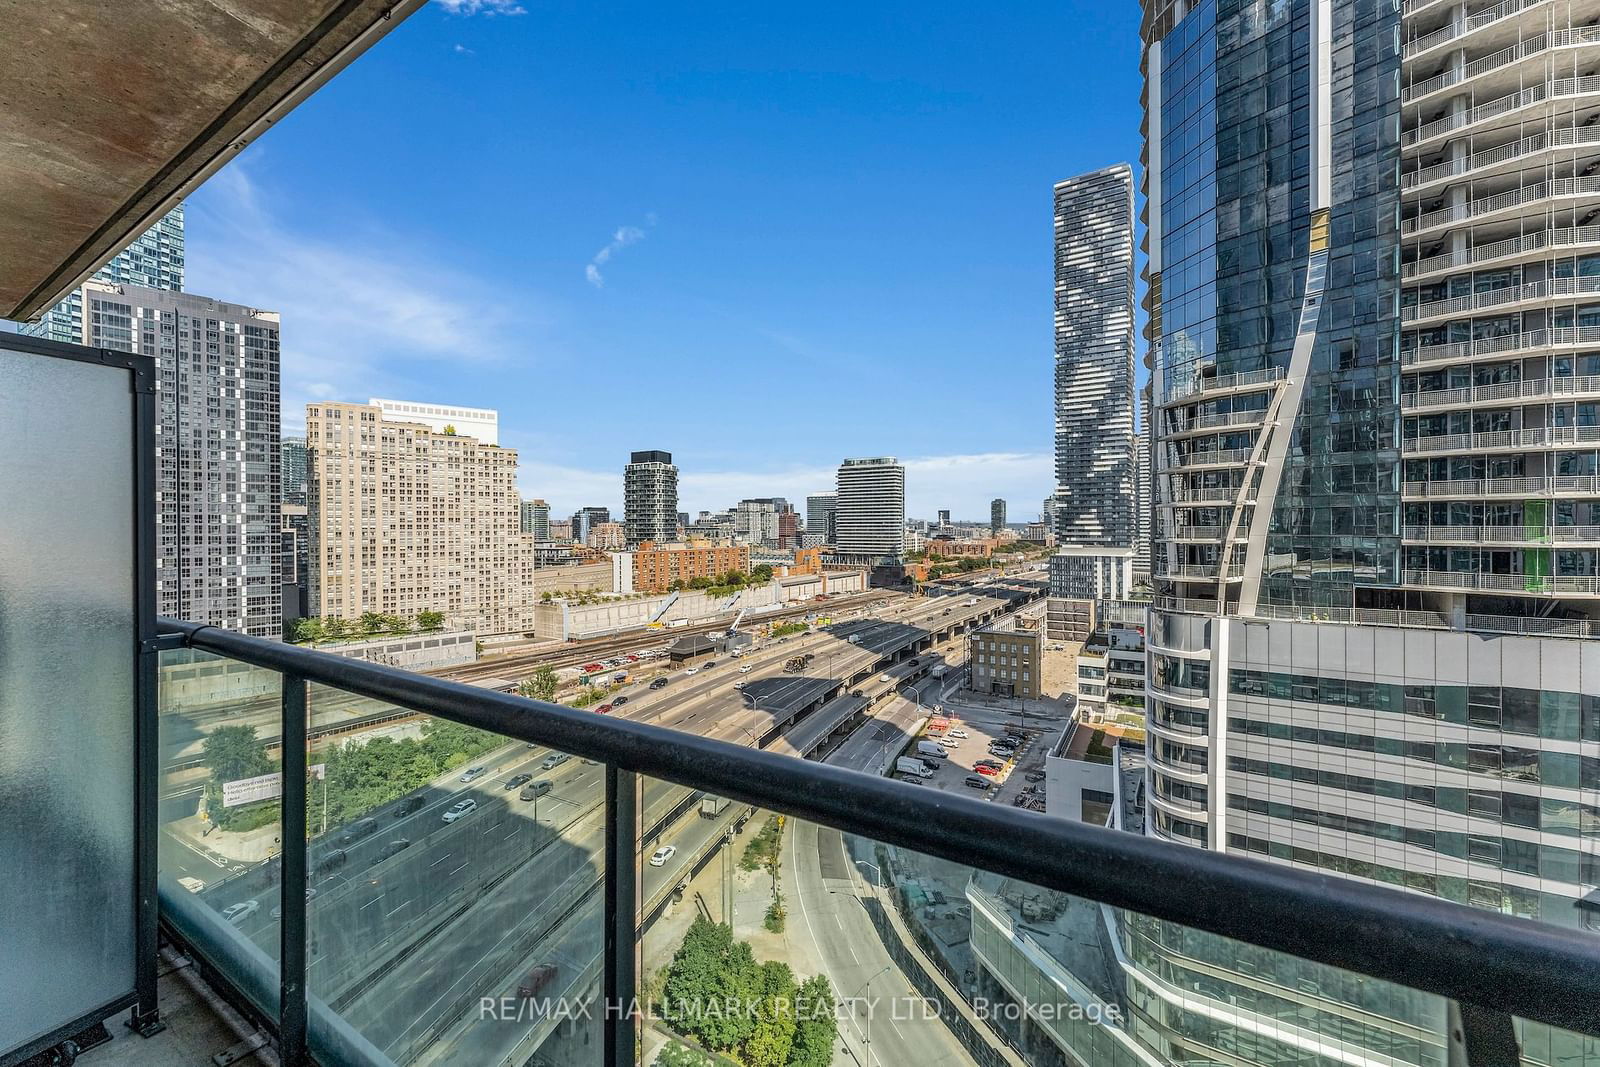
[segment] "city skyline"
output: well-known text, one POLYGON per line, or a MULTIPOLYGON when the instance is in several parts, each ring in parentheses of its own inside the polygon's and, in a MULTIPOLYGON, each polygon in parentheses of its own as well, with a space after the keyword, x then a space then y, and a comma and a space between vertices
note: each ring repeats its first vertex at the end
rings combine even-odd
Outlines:
POLYGON ((416 76, 454 82, 462 100, 494 101, 536 53, 551 73, 625 67, 614 32, 575 12, 531 18, 466 18, 429 5, 190 197, 188 272, 193 290, 279 310, 292 328, 284 340, 284 433, 301 432, 306 403, 394 397, 500 410, 502 442, 524 456, 518 489, 562 514, 592 503, 622 509, 614 472, 627 447, 600 454, 586 434, 590 418, 575 407, 540 403, 549 383, 638 374, 684 359, 737 375, 749 388, 807 395, 789 369, 811 367, 829 400, 807 413, 821 431, 770 441, 771 421, 760 405, 733 404, 701 428, 671 415, 700 402, 700 382, 670 375, 608 398, 608 416, 675 453, 686 511, 719 508, 745 497, 823 492, 841 455, 895 454, 907 462, 908 512, 931 517, 941 507, 978 520, 992 497, 1036 501, 1054 491, 1048 397, 1037 370, 1050 345, 1051 186, 1067 176, 1137 155, 1137 13, 1083 4, 1010 15, 992 53, 970 53, 975 13, 952 11, 918 31, 969 57, 961 77, 930 79, 916 58, 932 41, 905 38, 900 20, 837 9, 779 35, 740 19, 696 18, 692 32, 650 16, 626 29, 625 54, 649 46, 662 83, 640 89, 609 81, 581 102, 563 89, 543 103, 559 126, 612 128, 628 154, 592 171, 564 150, 541 155, 502 135, 506 105, 450 107, 448 117, 417 116, 460 151, 389 136, 370 104, 416 76), (871 390, 830 388, 865 360, 890 377, 961 380, 977 362, 1005 376, 1018 417, 1004 420, 927 420, 914 406, 881 405, 871 390), (1103 37, 1113 53, 1100 72, 1061 70, 1047 42, 1069 32, 1103 37), (645 142, 665 135, 693 148, 706 188, 642 163, 645 142), (845 138, 871 172, 860 181, 837 151, 794 152, 822 134, 845 138), (768 65, 725 76, 706 73, 713 56, 770 54, 768 65), (884 110, 911 120, 908 143, 877 143, 884 110), (952 150, 951 131, 983 138, 984 167, 952 150), (549 18, 568 19, 570 48, 548 54, 549 18), (788 124, 752 124, 752 107, 790 115, 788 124), (1082 115, 1061 112, 1062 93, 1092 104, 1082 115), (584 270, 607 247, 598 288, 584 270), (756 171, 769 175, 761 197, 749 195, 756 171), (787 212, 768 212, 769 198, 790 198, 787 212), (493 202, 516 202, 516 211, 485 212, 493 202), (909 180, 903 166, 945 181, 909 180))

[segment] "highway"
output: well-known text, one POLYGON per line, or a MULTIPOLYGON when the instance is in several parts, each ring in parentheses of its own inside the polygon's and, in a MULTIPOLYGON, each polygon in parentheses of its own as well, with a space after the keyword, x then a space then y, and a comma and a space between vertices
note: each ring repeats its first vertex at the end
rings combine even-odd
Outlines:
MULTIPOLYGON (((577 918, 596 907, 601 883, 603 768, 575 758, 546 769, 548 750, 511 742, 476 761, 487 773, 472 783, 459 783, 459 769, 423 787, 421 810, 396 817, 394 805, 373 814, 378 831, 355 842, 340 828, 311 842, 316 897, 310 902, 310 992, 328 1002, 400 1064, 427 1052, 427 1062, 492 1063, 520 1044, 531 1050, 550 1020, 481 1020, 476 1015, 479 996, 503 996, 529 968, 570 950, 573 962, 557 964, 573 983, 595 967, 585 939, 599 924, 577 918), (504 783, 518 773, 551 782, 551 792, 534 802, 522 802, 504 783), (478 801, 478 809, 448 825, 442 814, 464 796, 478 801), (335 870, 324 867, 333 846, 341 846, 348 859, 335 870)), ((1007 600, 965 592, 960 596, 908 600, 873 617, 837 618, 832 632, 768 642, 737 660, 724 658, 711 670, 677 671, 662 691, 635 685, 617 715, 744 744, 770 744, 797 717, 845 690, 849 678, 865 697, 876 697, 919 669, 904 662, 936 632, 951 633, 974 617, 1000 611, 1007 600), (785 661, 806 651, 817 657, 801 675, 781 672, 785 661), (898 654, 902 659, 884 682, 879 663, 898 654)), ((742 809, 732 806, 717 819, 700 818, 693 806, 641 844, 647 854, 659 844, 677 845, 677 853, 661 867, 641 866, 647 918, 723 836, 742 809)), ((268 953, 276 955, 276 865, 268 863, 231 873, 202 894, 217 909, 250 898, 261 906, 238 927, 268 953)), ((643 786, 644 826, 654 827, 690 796, 685 788, 653 780, 643 786)), ((167 841, 162 859, 178 851, 185 866, 203 870, 212 860, 167 841)), ((317 825, 313 784, 311 823, 317 825)))

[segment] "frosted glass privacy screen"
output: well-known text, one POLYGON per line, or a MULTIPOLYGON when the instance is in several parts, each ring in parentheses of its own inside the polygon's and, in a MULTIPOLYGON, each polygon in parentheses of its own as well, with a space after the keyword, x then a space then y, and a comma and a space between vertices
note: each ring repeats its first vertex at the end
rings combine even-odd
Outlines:
POLYGON ((0 807, 0 1056, 128 996, 135 988, 135 745, 136 729, 135 504, 133 486, 134 401, 129 368, 15 351, 11 336, 0 334, 0 807))

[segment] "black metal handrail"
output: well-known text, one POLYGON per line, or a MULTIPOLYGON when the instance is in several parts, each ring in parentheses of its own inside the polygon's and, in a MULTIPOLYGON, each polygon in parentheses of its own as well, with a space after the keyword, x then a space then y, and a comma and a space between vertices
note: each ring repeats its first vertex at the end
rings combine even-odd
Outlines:
MULTIPOLYGON (((616 797, 619 772, 656 777, 1074 895, 1449 998, 1477 1017, 1513 1015, 1600 1036, 1600 942, 1574 931, 1341 877, 1320 874, 907 786, 885 778, 613 717, 607 717, 198 624, 161 620, 160 633, 193 648, 608 764, 608 803, 616 797)), ((632 916, 615 915, 607 936, 625 941, 632 916)), ((612 818, 629 819, 628 812, 613 806, 612 818)))

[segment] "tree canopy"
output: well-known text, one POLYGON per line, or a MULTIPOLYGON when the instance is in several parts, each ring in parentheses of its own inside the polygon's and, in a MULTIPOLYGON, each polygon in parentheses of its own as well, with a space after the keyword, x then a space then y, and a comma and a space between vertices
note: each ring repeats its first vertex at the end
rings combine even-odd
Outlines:
POLYGON ((683 1033, 692 1036, 707 1048, 732 1054, 751 1067, 826 1067, 831 1062, 837 1029, 832 992, 825 976, 817 975, 800 982, 789 965, 780 961, 757 962, 748 943, 735 940, 731 928, 698 917, 690 928, 668 969, 662 995, 664 1016, 683 1033))

